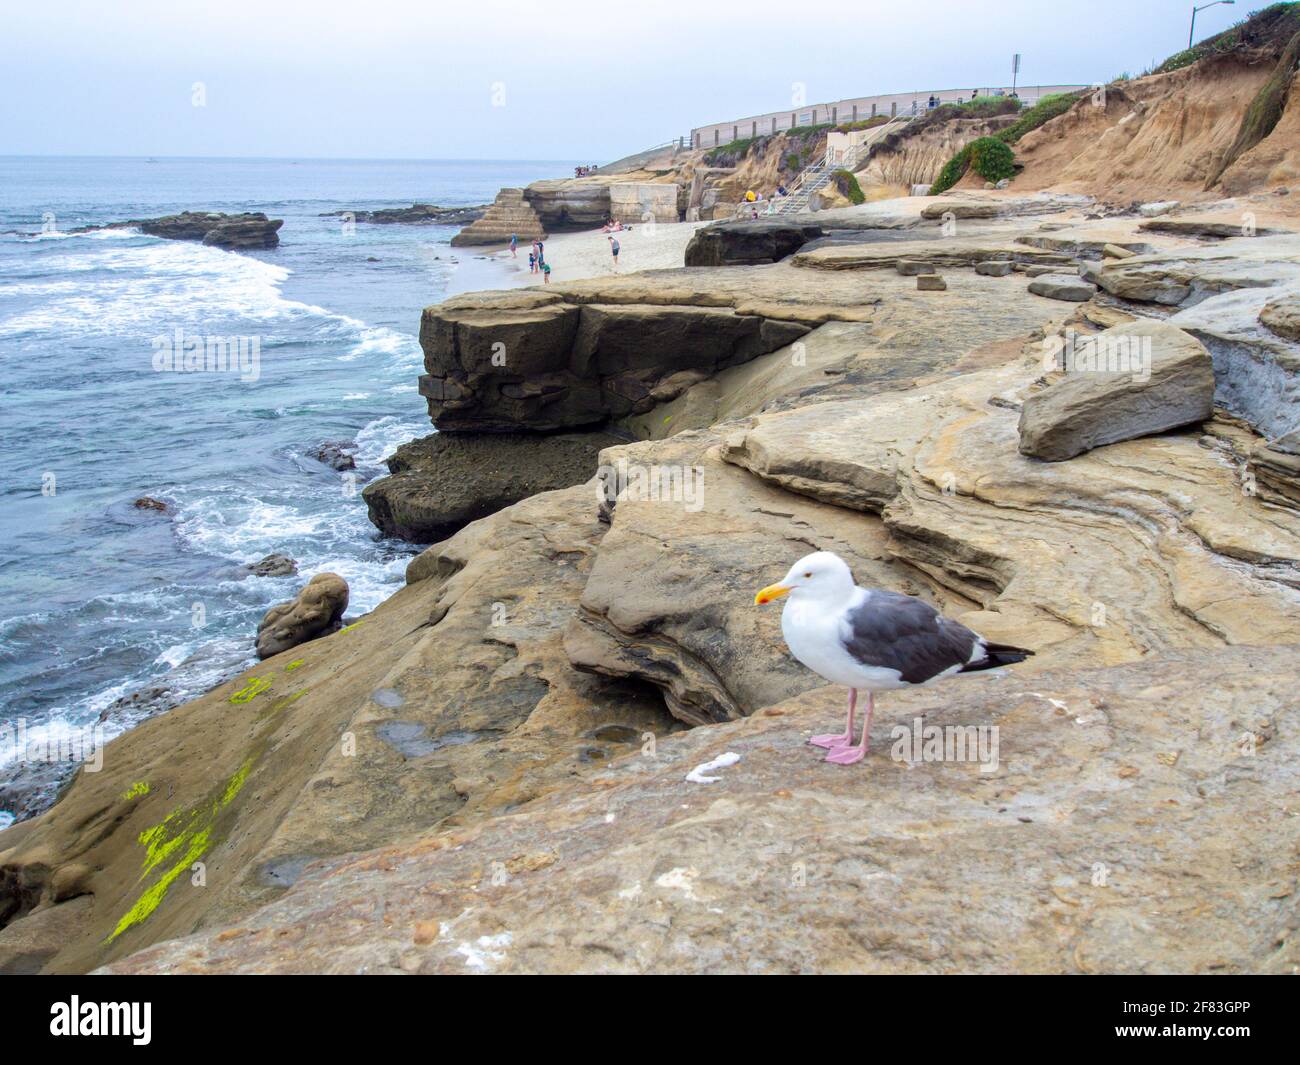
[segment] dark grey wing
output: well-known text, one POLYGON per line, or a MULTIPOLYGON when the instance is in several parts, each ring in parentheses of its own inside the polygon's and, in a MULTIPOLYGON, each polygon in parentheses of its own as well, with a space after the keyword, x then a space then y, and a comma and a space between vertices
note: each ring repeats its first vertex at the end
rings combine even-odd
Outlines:
POLYGON ((918 599, 892 592, 872 590, 865 601, 847 614, 847 632, 844 642, 849 654, 864 665, 897 670, 902 681, 913 684, 924 683, 954 666, 966 667, 980 639, 975 633, 958 623, 942 616, 930 605, 918 599))

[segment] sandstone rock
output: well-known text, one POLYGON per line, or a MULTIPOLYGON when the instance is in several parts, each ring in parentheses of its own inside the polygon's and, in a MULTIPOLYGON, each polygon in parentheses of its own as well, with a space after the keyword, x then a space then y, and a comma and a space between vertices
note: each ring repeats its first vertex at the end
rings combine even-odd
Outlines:
POLYGON ((793 265, 823 270, 897 269, 899 262, 914 261, 938 267, 972 267, 981 261, 1006 260, 1015 263, 1068 267, 1072 256, 1053 251, 1039 249, 1018 241, 972 237, 962 237, 923 241, 893 241, 873 243, 833 244, 798 253, 793 260, 793 265))
POLYGON ((1167 319, 1170 323, 1191 333, 1208 348, 1214 359, 1217 404, 1243 420, 1265 437, 1279 438, 1300 425, 1300 345, 1267 327, 1266 317, 1286 330, 1287 306, 1300 297, 1300 280, 1272 288, 1247 288, 1228 291, 1209 297, 1167 319))
POLYGON ((940 200, 923 207, 921 217, 927 220, 942 220, 947 214, 956 219, 992 219, 999 215, 999 205, 994 202, 975 202, 948 200, 940 200))
POLYGON ((1293 291, 1265 303, 1258 316, 1260 322, 1274 334, 1286 340, 1300 343, 1300 294, 1293 291))
POLYGON ((522 192, 528 204, 546 228, 553 231, 594 228, 605 223, 611 215, 610 188, 612 177, 543 180, 532 183, 522 192))
POLYGON ((1216 221, 1207 219, 1189 218, 1172 219, 1168 218, 1157 218, 1140 224, 1139 228, 1148 232, 1166 233, 1177 236, 1217 239, 1272 234, 1279 231, 1275 229, 1257 229, 1252 233, 1244 233, 1242 220, 1230 220, 1216 221))
POLYGON ((1109 293, 1122 298, 1171 306, 1189 307, 1211 296, 1238 289, 1285 285, 1300 282, 1300 243, 1292 236, 1231 237, 1210 246, 1142 255, 1122 261, 1108 261, 1099 268, 1097 283, 1109 293))
POLYGON ((1300 620, 1291 601, 1300 541, 1292 511, 1264 505, 1244 491, 1239 466, 1206 446, 1195 430, 1112 444, 1063 463, 1038 462, 1019 453, 1018 410, 1007 398, 1020 395, 1041 372, 1040 345, 1032 342, 1033 362, 1013 362, 914 388, 764 413, 728 438, 725 457, 786 490, 878 515, 889 535, 890 553, 937 580, 951 593, 985 605, 985 610, 951 614, 990 638, 1034 648, 1039 654, 1017 672, 1063 664, 1129 661, 1160 650, 1237 643, 1300 642, 1300 620))
POLYGON ((250 249, 273 248, 279 245, 278 230, 283 224, 283 220, 269 220, 263 215, 241 217, 222 222, 207 231, 201 240, 204 245, 232 249, 250 249))
POLYGON ((269 554, 256 563, 248 564, 245 568, 252 574, 256 576, 279 577, 296 575, 298 571, 298 563, 291 558, 282 554, 269 554))
POLYGON ((362 492, 372 521, 384 535, 427 544, 447 538, 466 525, 536 493, 583 483, 596 474, 598 451, 618 441, 605 433, 535 434, 495 434, 439 433, 402 445, 387 462, 392 475, 370 483, 362 492))
POLYGON ((534 240, 546 238, 547 234, 543 223, 525 199, 523 190, 515 188, 502 188, 495 200, 482 214, 450 240, 452 246, 507 244, 512 235, 516 236, 519 242, 525 245, 534 240))
POLYGON ((264 659, 307 641, 316 639, 339 629, 349 598, 349 591, 346 581, 334 573, 321 573, 312 578, 294 600, 272 607, 263 618, 258 627, 257 638, 257 655, 264 659))
POLYGON ((942 277, 935 274, 923 274, 916 277, 916 286, 918 291, 947 291, 947 286, 946 282, 942 277))
POLYGON ((819 225, 798 223, 790 221, 761 219, 719 223, 697 230, 685 251, 685 266, 718 266, 751 265, 776 262, 796 252, 809 241, 825 234, 819 225))
POLYGON ((1169 213, 1181 206, 1181 201, 1159 201, 1142 204, 1137 208, 1142 217, 1152 218, 1169 213))
POLYGON ((902 276, 915 276, 931 274, 935 274, 937 270, 933 263, 917 260, 899 259, 896 264, 896 272, 902 276))
MULTIPOLYGON (((712 374, 788 344, 807 332, 807 326, 711 306, 582 303, 559 292, 552 294, 485 293, 452 299, 425 310, 420 333, 428 374, 419 382, 433 421, 440 430, 549 430, 595 426, 652 408, 657 388, 683 370, 712 374)), ((636 281, 630 291, 642 291, 646 281, 636 281)))
POLYGON ((279 245, 278 231, 283 224, 283 220, 271 220, 263 213, 246 213, 237 215, 212 212, 188 212, 151 219, 135 220, 124 224, 137 226, 146 234, 172 239, 201 241, 206 244, 229 248, 272 248, 279 245))
POLYGON ((1083 302, 1092 298, 1097 292, 1097 287, 1079 277, 1062 274, 1045 274, 1037 277, 1030 281, 1028 289, 1031 293, 1051 299, 1074 302, 1083 302))
POLYGON ((986 276, 1001 277, 1010 275, 1014 270, 1015 264, 1007 260, 990 260, 977 263, 975 269, 976 273, 986 276))
POLYGON ((1286 900, 1299 833, 1287 810, 1300 744, 1292 728, 1294 647, 1241 647, 1167 654, 1119 667, 964 682, 881 696, 862 773, 831 772, 805 742, 842 713, 840 691, 820 688, 741 722, 694 730, 660 742, 654 755, 622 758, 594 780, 468 831, 424 837, 314 866, 284 897, 253 913, 141 951, 106 968, 111 973, 791 973, 1289 973, 1300 961, 1286 900), (926 760, 909 739, 921 728, 997 727, 997 762, 926 760), (727 751, 740 757, 707 788, 684 782, 690 769, 727 751))
POLYGON ((135 509, 155 512, 160 513, 169 513, 171 509, 170 504, 152 497, 144 496, 136 499, 132 505, 135 509))
POLYGON ((617 498, 612 525, 601 545, 564 642, 569 659, 578 669, 649 684, 660 690, 671 714, 692 725, 734 719, 821 682, 784 654, 778 625, 753 610, 751 592, 765 584, 764 574, 782 570, 810 546, 831 547, 852 564, 860 582, 896 588, 947 604, 967 605, 937 594, 931 582, 888 561, 883 527, 839 506, 796 497, 761 482, 719 455, 719 438, 711 432, 683 432, 668 439, 608 449, 601 456, 602 467, 626 473, 617 498), (637 476, 673 479, 680 491, 648 492, 637 476))
POLYGON ((1078 352, 1074 357, 1090 364, 1067 369, 1065 376, 1024 401, 1019 427, 1021 453, 1052 462, 1068 459, 1099 446, 1154 434, 1208 419, 1213 411, 1215 383, 1211 357, 1205 347, 1187 333, 1161 322, 1143 321, 1114 327, 1097 335, 1093 353, 1078 352), (1107 359, 1123 369, 1107 369, 1107 359))
POLYGON ((1296 429, 1275 440, 1257 445, 1250 454, 1248 463, 1253 482, 1254 493, 1266 501, 1278 505, 1300 509, 1300 429, 1296 429))
POLYGON ((1134 251, 1116 244, 1110 243, 1106 243, 1102 249, 1103 254, 1106 258, 1119 259, 1126 259, 1134 257, 1137 253, 1134 251))

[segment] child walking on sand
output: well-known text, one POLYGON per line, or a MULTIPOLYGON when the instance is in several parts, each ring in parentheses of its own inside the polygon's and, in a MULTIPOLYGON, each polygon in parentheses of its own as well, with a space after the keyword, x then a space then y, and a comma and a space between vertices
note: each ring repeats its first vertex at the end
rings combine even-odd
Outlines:
POLYGON ((608 238, 613 259, 613 267, 616 271, 618 267, 618 260, 620 249, 620 245, 618 240, 610 235, 608 238))
POLYGON ((551 264, 543 262, 541 269, 544 277, 544 283, 549 285, 551 273, 551 264))
POLYGON ((512 233, 510 239, 509 244, 512 258, 517 258, 517 234, 512 233))
POLYGON ((528 259, 530 273, 537 273, 537 264, 535 252, 529 252, 528 259))

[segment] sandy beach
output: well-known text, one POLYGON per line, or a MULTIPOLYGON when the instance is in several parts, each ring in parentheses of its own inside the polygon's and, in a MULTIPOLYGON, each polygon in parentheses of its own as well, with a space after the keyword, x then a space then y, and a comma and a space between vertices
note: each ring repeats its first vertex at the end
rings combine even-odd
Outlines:
MULTIPOLYGON (((552 267, 552 283, 614 274, 614 269, 608 237, 613 235, 620 243, 618 274, 682 266, 685 249, 695 231, 708 222, 684 222, 649 225, 635 224, 630 231, 608 234, 600 230, 555 234, 545 241, 545 257, 552 267)), ((528 267, 529 246, 521 241, 517 258, 512 258, 508 248, 493 253, 489 258, 504 265, 508 272, 507 286, 543 285, 542 273, 530 274, 528 267)))

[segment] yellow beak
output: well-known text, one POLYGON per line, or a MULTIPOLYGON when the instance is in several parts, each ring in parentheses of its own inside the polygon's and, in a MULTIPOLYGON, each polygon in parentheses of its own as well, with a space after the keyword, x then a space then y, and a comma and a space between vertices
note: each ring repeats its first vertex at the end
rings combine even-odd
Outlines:
POLYGON ((765 605, 776 599, 783 597, 789 593, 791 588, 778 583, 761 589, 756 595, 754 601, 756 605, 765 605))

